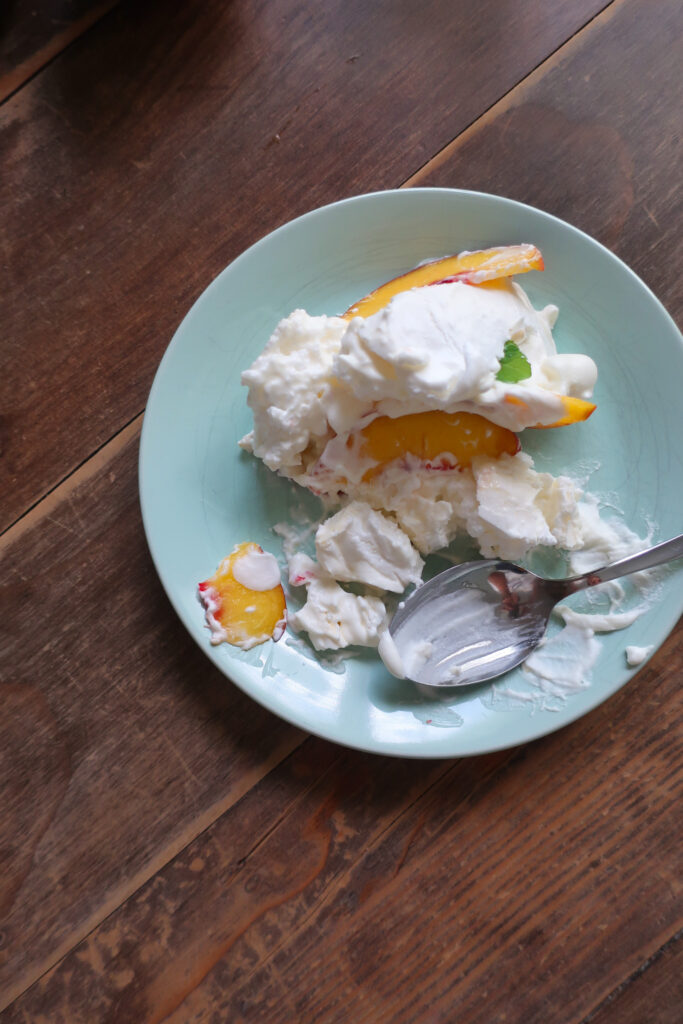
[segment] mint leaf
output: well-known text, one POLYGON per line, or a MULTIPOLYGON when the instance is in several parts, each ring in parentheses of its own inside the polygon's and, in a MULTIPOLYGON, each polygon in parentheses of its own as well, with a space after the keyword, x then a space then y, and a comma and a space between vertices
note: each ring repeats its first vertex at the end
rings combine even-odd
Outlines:
POLYGON ((532 372, 528 359, 524 355, 516 344, 513 341, 509 340, 505 342, 503 357, 500 363, 500 368, 495 379, 505 383, 516 383, 530 377, 532 372))

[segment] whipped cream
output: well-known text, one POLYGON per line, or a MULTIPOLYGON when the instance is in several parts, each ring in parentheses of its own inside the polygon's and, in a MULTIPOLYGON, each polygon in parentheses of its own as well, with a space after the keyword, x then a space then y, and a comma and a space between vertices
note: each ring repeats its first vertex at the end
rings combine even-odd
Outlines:
POLYGON ((650 656, 654 649, 654 645, 643 646, 631 645, 626 645, 625 652, 627 663, 630 667, 635 667, 639 666, 650 656))
POLYGON ((233 562, 232 573, 237 581, 249 589, 256 591, 268 591, 280 585, 280 571, 277 561, 273 555, 267 552, 250 549, 233 562))
POLYGON ((413 289, 399 294, 385 307, 367 319, 355 317, 350 323, 334 362, 335 374, 357 398, 375 408, 380 415, 398 416, 406 413, 438 409, 453 411, 494 387, 505 343, 521 326, 519 303, 509 290, 475 288, 460 282, 413 289))
POLYGON ((249 388, 248 403, 254 413, 254 430, 239 442, 247 450, 251 451, 271 469, 289 476, 301 471, 303 454, 311 441, 328 437, 326 404, 332 383, 332 365, 347 325, 344 319, 333 317, 311 317, 302 310, 296 310, 277 326, 264 351, 242 375, 241 380, 249 388))
POLYGON ((396 295, 387 306, 368 318, 313 317, 299 309, 279 323, 263 352, 241 378, 249 389, 248 402, 254 414, 254 429, 239 442, 272 469, 301 483, 316 493, 334 497, 341 491, 355 497, 351 484, 361 479, 369 464, 360 462, 353 442, 359 430, 380 416, 398 417, 426 411, 473 412, 513 431, 557 421, 564 413, 562 396, 589 398, 598 372, 592 359, 582 354, 558 355, 551 332, 558 310, 553 305, 537 312, 520 286, 503 279, 478 288, 459 282, 416 288, 396 295), (530 363, 531 376, 515 384, 496 380, 506 341, 514 341, 530 363))
POLYGON ((378 652, 385 666, 391 674, 398 678, 405 678, 405 668, 400 653, 394 640, 388 628, 385 628, 379 637, 378 652))
POLYGON ((338 434, 351 429, 358 420, 358 402, 374 415, 398 416, 431 410, 475 412, 510 430, 557 421, 564 413, 560 395, 585 396, 591 392, 598 372, 592 359, 584 355, 558 356, 549 326, 558 313, 555 306, 538 313, 519 285, 502 280, 480 288, 459 282, 416 288, 396 295, 384 308, 368 318, 354 317, 341 340, 340 349, 333 363, 333 372, 342 385, 330 397, 340 403, 330 421, 338 434), (514 385, 496 380, 506 341, 514 341, 532 365, 531 377, 514 385), (354 396, 356 407, 340 406, 348 392, 354 396))
POLYGON ((646 609, 641 606, 620 612, 614 611, 606 613, 592 612, 578 612, 566 605, 558 605, 554 611, 561 616, 566 625, 581 629, 587 629, 595 633, 601 633, 617 631, 627 628, 635 622, 643 613, 646 609))

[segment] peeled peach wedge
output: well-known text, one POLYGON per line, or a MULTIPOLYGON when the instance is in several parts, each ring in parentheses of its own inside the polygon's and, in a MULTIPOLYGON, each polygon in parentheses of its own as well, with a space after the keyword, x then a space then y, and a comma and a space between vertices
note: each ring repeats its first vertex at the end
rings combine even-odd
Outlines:
MULTIPOLYGON (((493 423, 480 415, 468 412, 446 413, 442 411, 430 411, 393 418, 385 416, 377 418, 360 431, 359 453, 361 457, 371 458, 379 464, 367 471, 363 479, 371 479, 389 463, 408 454, 412 455, 434 468, 468 467, 475 456, 484 455, 494 458, 506 453, 514 456, 520 449, 519 440, 514 432, 493 423), (438 459, 448 455, 453 455, 453 462, 446 458, 442 464, 438 459)), ((354 438, 350 438, 348 444, 354 444, 354 438)))
MULTIPOLYGON (((588 419, 596 408, 596 404, 587 400, 565 395, 557 395, 564 407, 565 413, 557 420, 549 424, 533 424, 531 429, 548 429, 565 426, 588 419)), ((517 396, 507 395, 504 400, 517 405, 524 406, 525 402, 517 396)))
POLYGON ((544 266, 542 254, 534 245, 521 244, 462 253, 458 255, 446 257, 420 265, 404 274, 385 283, 350 307, 343 315, 346 320, 356 316, 369 317, 389 303, 392 298, 401 292, 417 287, 458 281, 470 284, 479 284, 499 278, 512 276, 534 270, 543 270, 544 266))
POLYGON ((271 639, 278 641, 284 632, 286 624, 286 606, 285 597, 281 584, 266 590, 256 590, 245 585, 235 578, 234 569, 237 561, 250 552, 264 554, 263 549, 249 541, 236 546, 231 553, 222 561, 214 575, 198 585, 199 597, 206 611, 207 624, 211 627, 213 644, 224 640, 245 650, 271 639))
MULTIPOLYGON (((565 415, 556 421, 548 425, 547 428, 561 427, 585 420, 593 413, 596 408, 596 404, 592 402, 574 397, 568 396, 560 396, 565 409, 565 415)), ((538 425, 537 429, 543 429, 543 425, 538 425)))

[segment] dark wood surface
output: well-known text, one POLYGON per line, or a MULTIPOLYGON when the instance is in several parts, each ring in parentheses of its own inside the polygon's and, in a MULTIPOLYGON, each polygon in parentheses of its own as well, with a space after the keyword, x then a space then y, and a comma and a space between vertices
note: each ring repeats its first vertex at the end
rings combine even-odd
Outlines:
POLYGON ((24 85, 34 75, 43 69, 47 64, 114 7, 118 0, 43 0, 39 3, 27 4, 21 0, 4 0, 0 10, 0 101, 4 100, 24 85))
POLYGON ((676 1024, 681 1018, 681 827, 683 632, 679 627, 632 684, 584 719, 538 742, 500 754, 456 761, 400 761, 351 752, 299 732, 250 701, 211 666, 177 621, 148 557, 139 513, 136 476, 140 417, 156 365, 178 321, 217 272, 257 237, 315 205, 364 191, 415 184, 476 188, 519 198, 566 218, 610 246, 644 278, 680 323, 683 305, 679 176, 681 13, 675 0, 661 0, 655 17, 639 0, 470 4, 453 2, 307 5, 276 3, 15 4, 5 21, 0 96, 2 322, 0 388, 0 689, 0 1005, 2 1022, 360 1021, 537 1024, 676 1024))

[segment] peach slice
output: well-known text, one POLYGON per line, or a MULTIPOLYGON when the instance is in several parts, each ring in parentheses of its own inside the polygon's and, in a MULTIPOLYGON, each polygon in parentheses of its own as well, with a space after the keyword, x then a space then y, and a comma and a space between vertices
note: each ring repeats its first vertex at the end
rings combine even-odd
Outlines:
POLYGON ((286 605, 284 592, 280 584, 264 589, 253 589, 237 579, 234 573, 238 561, 246 556, 263 556, 274 561, 273 556, 268 556, 258 544, 246 542, 236 546, 231 553, 220 564, 215 574, 198 585, 198 596, 206 612, 206 620, 211 632, 211 642, 215 644, 226 641, 245 650, 271 639, 278 641, 283 634, 286 624, 286 605))
MULTIPOLYGON (((466 412, 446 413, 442 411, 430 411, 393 418, 385 416, 377 418, 360 431, 359 456, 374 459, 379 465, 367 471, 363 479, 372 479, 387 463, 410 454, 436 469, 453 468, 454 464, 460 467, 468 467, 475 456, 482 455, 497 457, 504 453, 515 455, 520 449, 519 440, 514 432, 497 425, 477 414, 466 412), (453 455, 454 463, 446 458, 441 462, 438 457, 453 455)), ((347 443, 351 447, 355 441, 352 436, 347 443)))
POLYGON ((533 429, 547 429, 566 426, 578 422, 587 420, 596 408, 596 404, 592 402, 574 397, 568 396, 557 396, 560 397, 565 409, 565 415, 552 423, 548 424, 535 424, 533 429))
MULTIPOLYGON (((556 395, 563 405, 566 413, 559 419, 549 424, 532 424, 530 429, 549 429, 568 425, 588 419, 596 408, 596 403, 570 396, 556 395)), ((506 395, 504 401, 516 405, 526 407, 524 400, 515 395, 506 395)))
POLYGON ((343 315, 344 320, 357 316, 368 317, 387 305, 395 295, 415 287, 459 281, 470 284, 480 284, 484 282, 527 272, 534 269, 543 271, 544 265, 542 254, 534 245, 521 244, 462 253, 458 255, 445 257, 421 265, 382 285, 350 307, 343 315))

